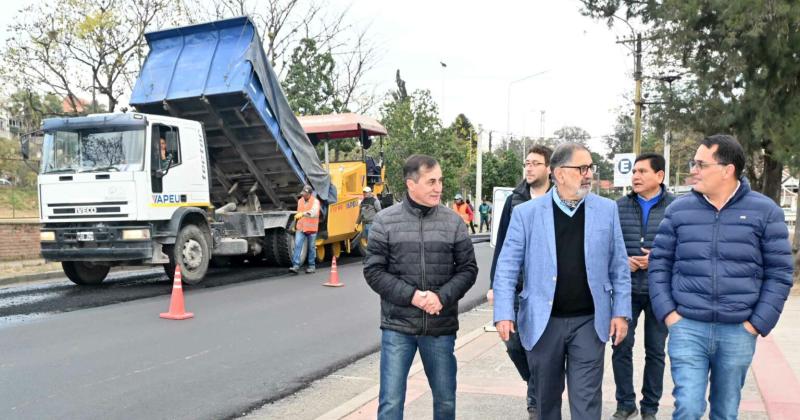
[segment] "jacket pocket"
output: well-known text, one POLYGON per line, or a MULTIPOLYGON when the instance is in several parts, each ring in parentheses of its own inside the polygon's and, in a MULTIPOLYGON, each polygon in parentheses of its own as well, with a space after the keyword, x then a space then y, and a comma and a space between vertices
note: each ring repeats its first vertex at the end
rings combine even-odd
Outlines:
POLYGON ((611 283, 604 283, 603 286, 604 291, 608 293, 610 293, 613 291, 613 287, 611 283))

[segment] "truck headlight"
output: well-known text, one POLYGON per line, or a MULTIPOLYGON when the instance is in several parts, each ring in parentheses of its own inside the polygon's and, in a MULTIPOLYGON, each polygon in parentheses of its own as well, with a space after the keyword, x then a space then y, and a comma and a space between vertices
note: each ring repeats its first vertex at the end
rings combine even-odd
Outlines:
POLYGON ((150 229, 127 229, 122 231, 122 240, 143 240, 150 239, 150 229))
POLYGON ((45 241, 55 241, 56 239, 55 232, 53 231, 41 231, 40 234, 40 241, 44 242, 45 241))

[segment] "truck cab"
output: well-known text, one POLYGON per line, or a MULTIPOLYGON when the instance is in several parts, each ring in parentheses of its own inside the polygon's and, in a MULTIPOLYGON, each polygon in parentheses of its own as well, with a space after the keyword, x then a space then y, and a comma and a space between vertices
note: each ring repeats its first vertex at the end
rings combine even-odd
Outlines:
MULTIPOLYGON (((67 275, 76 283, 87 284, 101 282, 112 265, 127 264, 170 264, 169 247, 174 245, 177 233, 172 225, 189 213, 195 213, 197 219, 205 219, 210 209, 208 163, 202 125, 194 121, 137 113, 91 115, 86 117, 47 119, 43 125, 42 159, 38 183, 39 188, 42 255, 45 259, 62 262, 67 275)), ((210 231, 207 223, 199 223, 205 241, 210 242, 210 231)), ((193 260, 190 252, 186 254, 187 270, 202 268, 188 263, 193 260)))

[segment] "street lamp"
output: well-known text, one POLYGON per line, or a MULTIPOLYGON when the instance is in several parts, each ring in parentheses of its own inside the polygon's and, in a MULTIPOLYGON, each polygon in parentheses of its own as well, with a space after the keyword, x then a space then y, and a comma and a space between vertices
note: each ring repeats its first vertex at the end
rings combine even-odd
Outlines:
POLYGON ((507 123, 506 132, 510 135, 511 132, 510 127, 510 117, 511 95, 511 89, 513 85, 546 73, 550 70, 545 70, 534 74, 512 81, 508 84, 507 99, 507 123))

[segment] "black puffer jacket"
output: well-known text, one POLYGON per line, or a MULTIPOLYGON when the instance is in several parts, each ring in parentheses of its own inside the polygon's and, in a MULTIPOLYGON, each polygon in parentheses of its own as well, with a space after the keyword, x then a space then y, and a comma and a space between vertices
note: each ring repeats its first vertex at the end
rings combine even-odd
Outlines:
POLYGON ((472 243, 462 219, 453 211, 443 206, 434 207, 424 215, 421 210, 412 206, 407 199, 378 213, 372 226, 364 266, 364 274, 367 282, 381 297, 381 328, 409 334, 435 336, 455 334, 458 329, 458 302, 475 283, 478 270, 472 243), (416 290, 431 291, 437 294, 443 306, 439 315, 429 315, 410 303, 416 290))
MULTIPOLYGON (((648 218, 648 223, 646 227, 642 225, 642 209, 637 199, 637 194, 633 192, 618 199, 619 217, 628 256, 639 256, 644 255, 640 248, 651 249, 660 223, 669 204, 674 200, 674 196, 662 186, 662 197, 651 209, 648 218)), ((638 270, 631 273, 631 294, 645 294, 649 293, 647 270, 638 270)))

